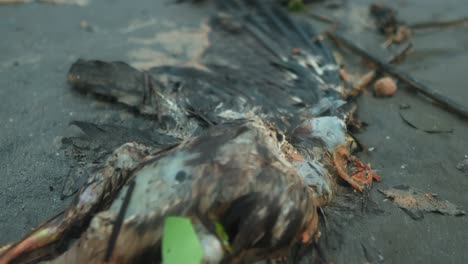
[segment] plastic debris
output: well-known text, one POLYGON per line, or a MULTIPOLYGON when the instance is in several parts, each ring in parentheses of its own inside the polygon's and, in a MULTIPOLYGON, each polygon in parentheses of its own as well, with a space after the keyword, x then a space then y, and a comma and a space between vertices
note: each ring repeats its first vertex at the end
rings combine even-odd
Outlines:
POLYGON ((175 217, 167 217, 164 223, 164 227, 162 245, 162 259, 165 264, 176 264, 180 263, 195 264, 200 264, 203 257, 203 249, 189 218, 175 217))

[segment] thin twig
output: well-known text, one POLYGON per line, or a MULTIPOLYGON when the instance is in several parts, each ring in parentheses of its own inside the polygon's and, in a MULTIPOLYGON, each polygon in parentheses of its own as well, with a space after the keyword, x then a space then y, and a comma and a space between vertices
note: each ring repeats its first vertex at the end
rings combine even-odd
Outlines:
POLYGON ((407 54, 411 51, 413 45, 410 41, 404 48, 391 57, 388 61, 389 64, 396 64, 400 63, 406 58, 407 54))
POLYGON ((420 29, 441 28, 457 26, 461 26, 467 24, 468 24, 468 17, 463 17, 465 18, 460 18, 451 20, 441 21, 433 21, 421 22, 415 23, 409 26, 411 29, 416 30, 420 29))
POLYGON ((106 253, 104 259, 105 263, 109 261, 116 243, 120 229, 124 219, 125 214, 129 204, 135 185, 135 181, 133 180, 132 179, 128 188, 125 196, 124 201, 123 201, 118 214, 114 222, 111 234, 109 239, 107 248, 106 253))
POLYGON ((440 105, 445 108, 463 117, 464 118, 468 119, 468 108, 465 106, 459 103, 418 81, 413 78, 407 74, 403 72, 394 66, 384 62, 362 49, 345 38, 335 33, 329 32, 328 35, 334 40, 345 46, 352 51, 362 57, 373 62, 377 67, 391 75, 421 93, 432 99, 440 105))

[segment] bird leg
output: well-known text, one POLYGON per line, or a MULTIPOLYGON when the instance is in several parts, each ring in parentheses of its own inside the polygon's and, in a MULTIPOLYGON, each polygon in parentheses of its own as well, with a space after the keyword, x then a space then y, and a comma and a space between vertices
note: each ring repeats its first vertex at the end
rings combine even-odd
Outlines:
POLYGON ((356 190, 362 191, 371 186, 374 180, 378 182, 382 181, 380 176, 379 176, 372 170, 370 165, 366 165, 356 157, 349 154, 349 149, 344 145, 336 147, 333 153, 333 162, 339 176, 344 180, 350 184, 356 190))

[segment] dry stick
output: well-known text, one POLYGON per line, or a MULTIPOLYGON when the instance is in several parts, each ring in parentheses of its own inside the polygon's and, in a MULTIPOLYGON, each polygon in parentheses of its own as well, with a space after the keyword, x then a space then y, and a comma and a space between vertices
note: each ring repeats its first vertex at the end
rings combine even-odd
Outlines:
POLYGON ((328 35, 333 39, 342 45, 344 45, 352 51, 356 53, 362 57, 373 62, 377 67, 385 71, 394 77, 405 83, 419 92, 434 100, 436 102, 445 108, 463 117, 464 118, 468 118, 468 109, 464 106, 445 96, 441 94, 437 91, 425 85, 414 79, 394 66, 391 65, 380 60, 362 49, 345 38, 335 33, 328 32, 328 35))
POLYGON ((411 51, 413 45, 410 41, 404 48, 390 58, 388 61, 389 64, 397 64, 401 62, 406 58, 407 54, 411 51))
POLYGON ((409 26, 412 29, 420 29, 439 28, 455 26, 460 26, 466 24, 468 24, 468 17, 463 17, 465 18, 453 19, 455 20, 439 21, 432 21, 415 23, 409 26))

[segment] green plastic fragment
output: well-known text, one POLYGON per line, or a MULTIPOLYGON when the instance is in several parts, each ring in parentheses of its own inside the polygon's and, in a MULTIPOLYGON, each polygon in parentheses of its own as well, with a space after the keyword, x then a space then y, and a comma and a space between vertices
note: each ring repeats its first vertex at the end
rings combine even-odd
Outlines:
POLYGON ((162 245, 162 256, 164 264, 200 264, 203 257, 203 248, 193 226, 190 219, 181 217, 167 217, 164 223, 162 245))

